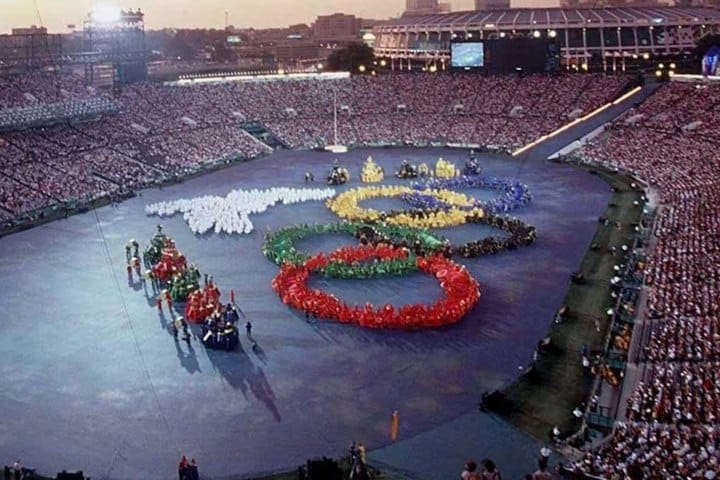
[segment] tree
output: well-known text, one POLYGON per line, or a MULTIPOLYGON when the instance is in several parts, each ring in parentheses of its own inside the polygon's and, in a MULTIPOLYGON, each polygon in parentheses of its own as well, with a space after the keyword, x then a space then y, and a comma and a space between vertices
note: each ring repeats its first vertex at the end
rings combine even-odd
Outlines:
POLYGON ((720 46, 720 35, 716 34, 707 34, 699 39, 693 52, 693 60, 697 66, 702 60, 704 56, 712 46, 720 46))
POLYGON ((214 43, 213 47, 212 60, 218 62, 231 62, 237 60, 237 56, 236 52, 229 48, 226 44, 224 40, 219 40, 214 43))
POLYGON ((353 73, 357 73, 366 68, 368 69, 372 66, 374 59, 374 50, 363 43, 351 43, 345 47, 331 53, 327 61, 327 70, 332 71, 349 71, 353 73))
POLYGON ((167 46, 167 57, 174 58, 176 57, 182 60, 190 60, 196 57, 197 49, 192 44, 191 42, 179 35, 177 35, 170 40, 167 46))

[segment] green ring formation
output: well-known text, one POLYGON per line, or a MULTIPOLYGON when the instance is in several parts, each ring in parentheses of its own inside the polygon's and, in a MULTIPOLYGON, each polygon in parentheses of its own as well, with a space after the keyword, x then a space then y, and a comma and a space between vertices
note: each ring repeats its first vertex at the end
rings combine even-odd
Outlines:
MULTIPOLYGON (((505 216, 487 214, 483 215, 471 214, 466 217, 466 223, 483 224, 509 233, 509 237, 489 236, 457 246, 452 244, 450 240, 426 229, 377 223, 355 222, 342 222, 325 224, 297 225, 286 227, 266 235, 263 253, 267 258, 279 265, 286 263, 301 265, 312 256, 299 252, 295 246, 295 242, 314 235, 341 234, 351 235, 361 243, 370 245, 385 244, 407 249, 417 255, 423 256, 439 253, 449 258, 456 255, 465 258, 475 258, 531 245, 536 239, 536 229, 518 219, 505 216)), ((338 261, 331 261, 323 271, 324 276, 332 278, 368 278, 384 275, 401 275, 406 272, 415 270, 414 258, 409 258, 387 262, 373 262, 349 264, 338 261)))
POLYGON ((286 263, 302 265, 312 256, 296 250, 295 242, 314 235, 338 234, 337 233, 352 235, 362 243, 375 245, 382 243, 409 250, 406 258, 383 261, 376 261, 348 263, 338 260, 329 262, 322 272, 328 278, 373 278, 379 276, 400 276, 417 269, 413 247, 423 251, 436 251, 442 247, 442 240, 426 230, 408 227, 357 222, 340 222, 328 224, 296 225, 283 228, 266 235, 263 253, 267 258, 279 265, 286 263))

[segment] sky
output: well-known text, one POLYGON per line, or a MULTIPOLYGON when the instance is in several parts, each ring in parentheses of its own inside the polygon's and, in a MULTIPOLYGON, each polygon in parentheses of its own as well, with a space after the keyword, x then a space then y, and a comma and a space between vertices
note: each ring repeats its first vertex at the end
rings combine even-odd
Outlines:
MULTIPOLYGON (((364 18, 385 18, 396 16, 404 10, 405 0, 0 0, 0 33, 8 33, 12 27, 43 24, 52 32, 67 32, 67 24, 74 24, 80 27, 88 11, 96 5, 118 5, 128 8, 141 8, 146 14, 146 28, 155 29, 166 27, 208 27, 223 28, 225 20, 225 11, 229 11, 229 23, 238 27, 250 27, 261 28, 283 26, 298 23, 311 23, 316 16, 339 12, 358 15, 364 18), (37 12, 36 3, 39 8, 40 18, 37 12)), ((452 10, 468 10, 473 8, 473 0, 451 0, 452 10)))

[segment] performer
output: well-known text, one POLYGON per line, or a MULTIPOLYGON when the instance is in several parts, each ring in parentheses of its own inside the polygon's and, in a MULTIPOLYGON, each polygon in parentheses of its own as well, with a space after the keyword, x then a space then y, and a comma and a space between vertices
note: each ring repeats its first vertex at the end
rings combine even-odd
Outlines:
POLYGON ((141 262, 139 257, 137 256, 133 256, 130 261, 131 264, 134 268, 137 275, 142 279, 141 262))
POLYGON ((177 316, 173 322, 174 330, 178 331, 178 332, 182 329, 185 334, 187 334, 187 327, 182 316, 177 316))
POLYGON ((163 289, 160 293, 159 297, 158 297, 160 304, 158 307, 162 312, 162 308, 161 304, 163 300, 167 302, 168 310, 171 314, 172 312, 172 298, 170 293, 167 289, 163 289))
POLYGON ((145 280, 149 280, 151 283, 153 291, 153 293, 157 293, 157 287, 155 279, 155 277, 152 270, 149 269, 145 271, 143 276, 145 280))
POLYGON ((173 321, 170 326, 175 341, 177 342, 178 340, 178 335, 179 331, 175 321, 173 321))

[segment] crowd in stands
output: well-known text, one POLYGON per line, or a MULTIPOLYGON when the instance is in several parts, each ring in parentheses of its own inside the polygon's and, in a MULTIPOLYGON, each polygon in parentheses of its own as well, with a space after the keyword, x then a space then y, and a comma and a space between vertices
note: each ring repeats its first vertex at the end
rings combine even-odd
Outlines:
MULTIPOLYGON (((289 148, 303 149, 318 148, 335 142, 334 104, 338 109, 337 142, 350 146, 387 144, 416 145, 457 143, 487 146, 509 151, 561 126, 578 113, 586 113, 618 95, 627 84, 629 78, 594 75, 503 77, 401 74, 395 75, 353 77, 349 79, 227 83, 186 87, 147 83, 128 86, 116 97, 117 111, 90 122, 66 123, 0 134, 0 219, 4 224, 14 218, 24 221, 36 219, 37 209, 77 201, 85 203, 102 198, 114 198, 143 187, 191 173, 218 162, 252 158, 273 151, 242 128, 245 122, 259 123, 289 148)), ((102 93, 85 86, 80 78, 55 72, 39 71, 0 78, 0 112, 16 107, 38 105, 70 99, 91 99, 102 93)))
POLYGON ((63 100, 88 98, 98 93, 91 87, 86 87, 81 79, 73 75, 44 70, 35 70, 18 75, 11 75, 0 77, 0 109, 19 107, 27 107, 42 104, 55 103, 63 100))
POLYGON ((608 134, 584 148, 583 155, 610 166, 634 172, 648 181, 658 192, 662 205, 655 229, 656 245, 647 265, 648 307, 645 322, 650 328, 649 342, 644 346, 642 360, 647 363, 643 380, 627 402, 627 423, 620 424, 610 444, 595 455, 589 455, 580 469, 611 478, 629 471, 643 471, 646 479, 712 479, 720 472, 720 385, 718 355, 720 351, 720 237, 720 158, 718 151, 717 127, 720 123, 720 84, 673 83, 664 86, 646 101, 613 124, 608 134))
POLYGON ((616 428, 613 441, 595 454, 588 452, 575 468, 579 471, 606 479, 623 478, 654 480, 683 479, 711 480, 716 478, 720 469, 720 448, 717 428, 709 425, 673 425, 643 422, 641 423, 622 423, 616 428))

